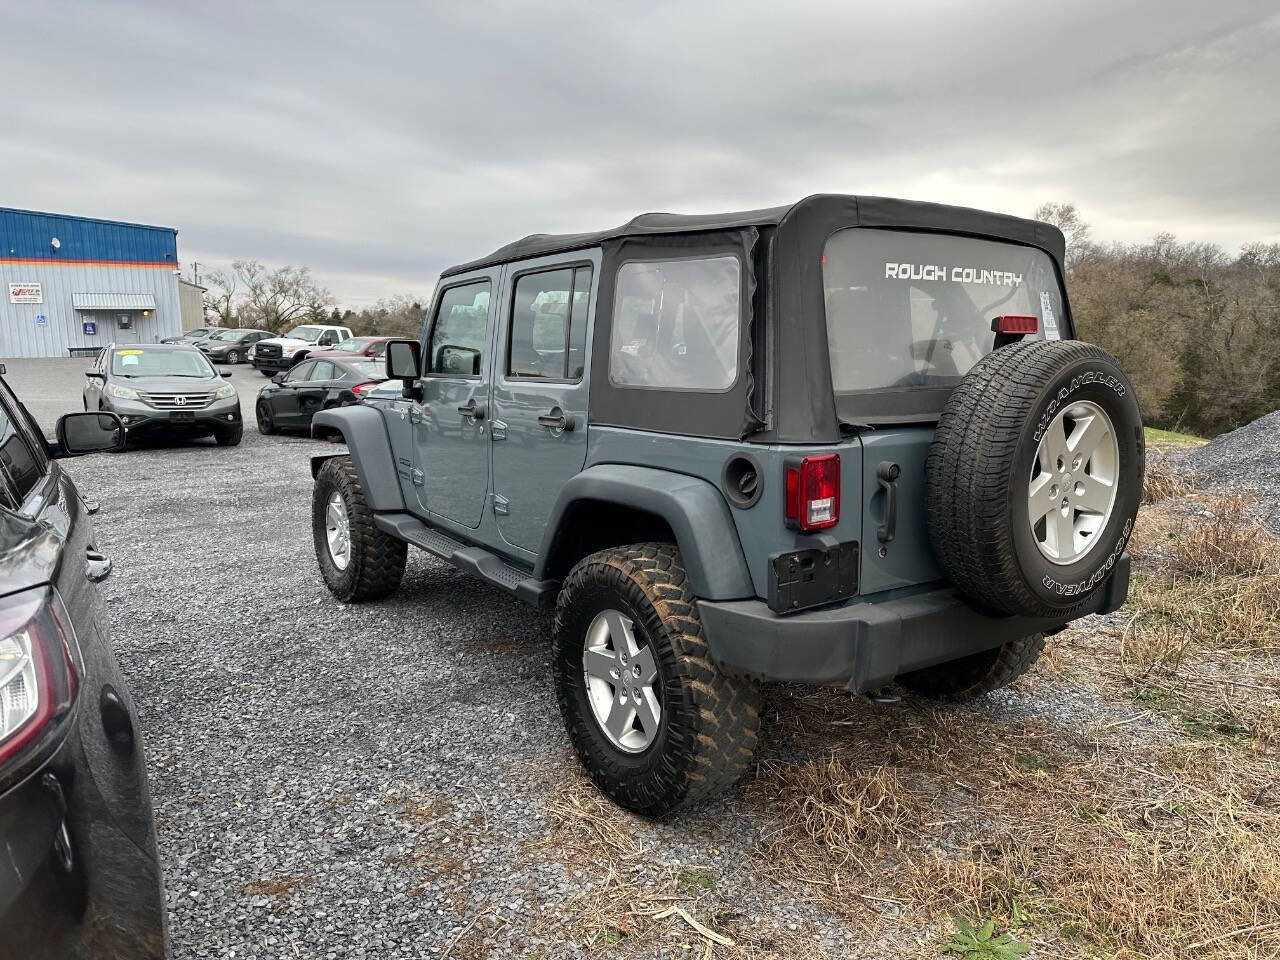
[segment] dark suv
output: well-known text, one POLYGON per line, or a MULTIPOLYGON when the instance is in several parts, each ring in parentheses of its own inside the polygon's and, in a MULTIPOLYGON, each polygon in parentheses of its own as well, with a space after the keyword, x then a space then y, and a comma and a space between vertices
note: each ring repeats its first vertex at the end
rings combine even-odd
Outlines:
POLYGON ((315 415, 315 428, 342 431, 350 454, 314 458, 313 530, 320 571, 341 600, 371 599, 396 589, 410 543, 529 602, 555 606, 554 677, 559 705, 573 743, 597 785, 620 804, 653 815, 730 786, 749 764, 756 744, 761 680, 802 681, 877 695, 893 684, 942 700, 976 696, 1008 683, 1031 667, 1048 635, 1087 613, 1115 610, 1127 596, 1129 561, 1124 551, 1139 501, 1144 465, 1142 424, 1131 386, 1111 356, 1076 340, 1063 281, 1064 236, 1047 224, 968 209, 872 197, 816 196, 787 207, 711 216, 645 215, 601 234, 528 237, 442 274, 421 340, 388 344, 388 373, 403 389, 315 415))
POLYGON ((0 830, 0 956, 32 960, 123 958, 156 960, 166 955, 166 931, 162 885, 137 714, 108 640, 106 607, 96 584, 110 574, 111 562, 96 549, 88 508, 57 458, 116 447, 123 441, 123 428, 115 414, 75 413, 59 420, 57 444, 48 444, 30 416, 0 378, 0 830))

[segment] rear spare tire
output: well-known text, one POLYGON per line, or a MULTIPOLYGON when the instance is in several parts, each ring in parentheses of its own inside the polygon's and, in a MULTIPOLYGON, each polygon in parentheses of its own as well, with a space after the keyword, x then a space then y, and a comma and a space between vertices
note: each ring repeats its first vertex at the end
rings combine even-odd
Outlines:
POLYGON ((941 567, 955 585, 979 606, 998 613, 1068 619, 1081 610, 1108 579, 1129 538, 1140 499, 1144 468, 1142 421, 1132 386, 1116 361, 1099 347, 1077 341, 1030 341, 1003 347, 979 361, 954 391, 943 410, 926 463, 929 537, 941 567))

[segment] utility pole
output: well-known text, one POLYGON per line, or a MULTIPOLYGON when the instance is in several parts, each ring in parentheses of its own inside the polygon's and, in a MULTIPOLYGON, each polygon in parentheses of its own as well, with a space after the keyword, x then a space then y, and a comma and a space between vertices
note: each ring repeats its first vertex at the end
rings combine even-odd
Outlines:
POLYGON ((197 261, 192 263, 193 270, 194 284, 199 286, 199 267, 200 265, 197 261))

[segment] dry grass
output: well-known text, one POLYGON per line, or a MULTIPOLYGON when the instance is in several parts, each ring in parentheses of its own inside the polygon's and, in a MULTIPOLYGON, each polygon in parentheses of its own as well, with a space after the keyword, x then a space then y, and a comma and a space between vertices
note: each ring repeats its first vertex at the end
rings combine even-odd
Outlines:
POLYGON ((1169 465, 1166 455, 1162 452, 1151 451, 1147 461, 1142 496, 1142 504, 1155 504, 1174 497, 1184 496, 1190 491, 1191 487, 1186 478, 1172 469, 1169 465))
POLYGON ((1144 747, 1122 738, 1097 737, 1066 744, 1062 733, 970 715, 875 711, 836 694, 814 693, 783 703, 784 720, 804 739, 832 726, 847 734, 847 755, 789 764, 766 764, 751 791, 782 823, 761 846, 760 865, 812 890, 872 936, 943 923, 951 915, 996 919, 1040 943, 1044 956, 1262 956, 1280 948, 1280 810, 1270 792, 1276 770, 1268 759, 1206 743, 1144 747), (901 912, 887 916, 867 907, 874 897, 896 900, 901 912))
POLYGON ((266 896, 278 899, 283 899, 289 896, 296 890, 311 883, 313 878, 308 876, 289 874, 282 874, 250 882, 244 889, 245 894, 252 896, 266 896))
POLYGON ((555 857, 584 881, 584 890, 568 901, 556 904, 533 921, 533 932, 579 944, 590 956, 651 957, 657 949, 664 956, 716 957, 725 960, 765 960, 787 958, 806 960, 829 957, 822 947, 807 934, 786 929, 736 910, 734 894, 722 888, 739 882, 754 887, 753 877, 717 878, 713 870, 693 864, 659 871, 657 875, 633 868, 651 861, 654 852, 646 839, 654 831, 651 823, 615 807, 581 773, 552 790, 546 801, 547 832, 527 849, 538 858, 555 857), (712 937, 693 926, 700 923, 712 937), (727 938, 731 943, 717 942, 714 937, 727 938))

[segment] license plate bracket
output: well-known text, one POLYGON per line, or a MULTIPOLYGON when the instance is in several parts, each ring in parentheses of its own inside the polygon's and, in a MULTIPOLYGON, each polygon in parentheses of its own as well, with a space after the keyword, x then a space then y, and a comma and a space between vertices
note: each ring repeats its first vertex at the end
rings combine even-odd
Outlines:
POLYGON ((185 423, 194 423, 195 415, 193 411, 172 411, 169 415, 170 422, 185 423))

